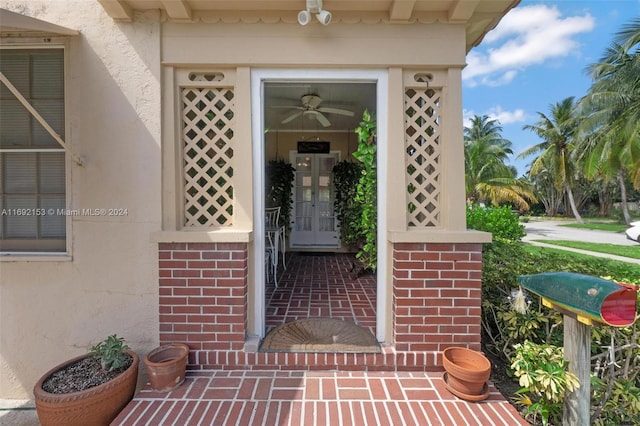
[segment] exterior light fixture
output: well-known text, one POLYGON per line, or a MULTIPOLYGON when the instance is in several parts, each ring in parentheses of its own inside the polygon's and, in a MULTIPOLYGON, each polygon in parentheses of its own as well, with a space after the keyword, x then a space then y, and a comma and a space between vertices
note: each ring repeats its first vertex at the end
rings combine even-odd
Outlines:
POLYGON ((306 10, 300 11, 298 14, 298 23, 301 25, 306 25, 310 22, 311 18, 311 14, 315 14, 318 21, 323 25, 328 25, 331 21, 332 16, 330 12, 322 9, 323 0, 306 0, 306 10))

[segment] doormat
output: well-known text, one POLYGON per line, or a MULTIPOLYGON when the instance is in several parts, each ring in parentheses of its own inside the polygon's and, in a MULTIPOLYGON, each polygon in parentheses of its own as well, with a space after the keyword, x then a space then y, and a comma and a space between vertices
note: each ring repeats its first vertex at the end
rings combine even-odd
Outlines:
POLYGON ((289 322, 279 326, 269 332, 262 343, 260 351, 265 352, 323 352, 380 353, 380 347, 375 337, 369 329, 345 321, 328 318, 309 318, 289 322))

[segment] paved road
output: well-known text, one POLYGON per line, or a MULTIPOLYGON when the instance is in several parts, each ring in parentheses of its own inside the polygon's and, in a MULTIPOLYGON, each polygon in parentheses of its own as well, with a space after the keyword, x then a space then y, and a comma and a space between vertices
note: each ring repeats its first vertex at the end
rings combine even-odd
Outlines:
POLYGON ((574 223, 574 221, 534 221, 525 224, 525 230, 527 234, 522 240, 532 244, 559 249, 563 249, 580 253, 609 258, 626 262, 640 264, 640 259, 633 259, 617 256, 591 252, 575 249, 565 248, 558 246, 531 241, 534 240, 566 240, 634 246, 640 247, 638 243, 627 239, 625 233, 617 233, 560 226, 569 223, 574 223))

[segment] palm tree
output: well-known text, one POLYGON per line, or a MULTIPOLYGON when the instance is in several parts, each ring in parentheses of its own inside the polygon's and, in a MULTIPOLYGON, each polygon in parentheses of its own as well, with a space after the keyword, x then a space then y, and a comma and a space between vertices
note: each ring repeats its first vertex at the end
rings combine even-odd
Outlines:
POLYGON ((623 212, 626 223, 631 221, 626 201, 625 173, 629 174, 635 189, 640 188, 640 49, 640 18, 633 21, 618 33, 617 40, 605 52, 599 62, 592 65, 587 69, 594 81, 587 95, 580 101, 579 106, 585 117, 579 129, 588 136, 577 150, 587 176, 602 175, 606 180, 617 179, 620 186, 623 212))
POLYGON ((467 199, 479 202, 489 202, 494 205, 509 203, 523 210, 529 210, 528 200, 535 200, 532 189, 523 181, 516 179, 516 169, 504 163, 512 153, 510 141, 502 137, 501 133, 502 129, 497 120, 490 120, 488 116, 476 116, 472 117, 471 126, 464 128, 465 178, 467 199))
POLYGON ((572 157, 576 140, 577 119, 575 114, 574 97, 570 97, 550 106, 551 112, 550 117, 538 111, 539 121, 533 125, 525 125, 524 129, 532 131, 541 138, 542 142, 531 147, 521 153, 518 157, 521 158, 536 154, 539 154, 532 164, 529 172, 532 179, 545 168, 552 173, 556 187, 563 190, 566 194, 569 201, 572 212, 578 223, 584 223, 577 209, 572 190, 574 171, 574 163, 572 157))

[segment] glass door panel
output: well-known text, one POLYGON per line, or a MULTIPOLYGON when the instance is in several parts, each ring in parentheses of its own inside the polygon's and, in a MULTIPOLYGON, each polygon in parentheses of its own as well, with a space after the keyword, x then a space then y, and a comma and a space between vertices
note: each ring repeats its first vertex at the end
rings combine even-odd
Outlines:
POLYGON ((295 169, 293 215, 292 231, 290 240, 292 247, 329 247, 336 248, 340 245, 334 207, 334 189, 331 172, 334 166, 339 160, 339 153, 321 154, 302 154, 292 151, 290 157, 292 163, 295 169))

